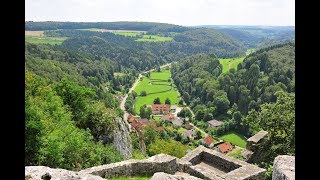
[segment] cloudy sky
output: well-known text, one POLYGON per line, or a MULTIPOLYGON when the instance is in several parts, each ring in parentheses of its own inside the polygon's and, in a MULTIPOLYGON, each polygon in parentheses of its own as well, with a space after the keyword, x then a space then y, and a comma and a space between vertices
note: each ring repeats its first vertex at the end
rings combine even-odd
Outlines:
POLYGON ((25 0, 25 21, 64 21, 87 22, 101 22, 124 21, 142 21, 170 23, 180 25, 270 25, 278 25, 282 26, 289 25, 294 25, 295 19, 295 0, 25 0))

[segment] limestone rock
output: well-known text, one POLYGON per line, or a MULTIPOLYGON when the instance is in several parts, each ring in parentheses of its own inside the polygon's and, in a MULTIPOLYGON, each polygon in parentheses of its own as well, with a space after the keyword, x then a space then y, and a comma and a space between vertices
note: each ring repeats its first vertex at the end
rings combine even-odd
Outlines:
POLYGON ((169 174, 162 172, 158 172, 154 174, 151 178, 151 180, 200 180, 200 178, 195 177, 185 173, 181 173, 174 175, 169 174))
POLYGON ((28 180, 40 180, 44 179, 57 180, 104 180, 101 177, 89 174, 80 174, 76 172, 63 169, 54 169, 49 167, 43 166, 26 166, 25 169, 25 179, 28 180))
POLYGON ((272 180, 294 180, 295 178, 295 156, 281 155, 275 158, 273 168, 272 180))

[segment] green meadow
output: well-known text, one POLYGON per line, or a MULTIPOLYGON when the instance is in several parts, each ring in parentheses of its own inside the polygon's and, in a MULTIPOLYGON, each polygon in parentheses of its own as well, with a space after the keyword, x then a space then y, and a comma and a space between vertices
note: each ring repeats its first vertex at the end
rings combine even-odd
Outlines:
POLYGON ((135 110, 139 115, 140 107, 146 104, 153 104, 154 99, 158 97, 160 98, 162 104, 164 104, 165 100, 167 97, 171 100, 171 104, 178 104, 179 96, 178 92, 175 85, 167 80, 170 79, 171 74, 169 70, 163 70, 162 68, 161 72, 156 72, 152 71, 150 75, 150 78, 143 76, 143 80, 138 83, 137 87, 133 90, 138 93, 138 97, 135 104, 135 110), (140 92, 143 91, 143 90, 147 92, 147 96, 140 96, 140 92))
POLYGON ((124 36, 129 37, 134 37, 141 34, 143 32, 112 32, 115 34, 124 36))
POLYGON ((31 36, 27 35, 26 37, 25 35, 25 41, 36 44, 52 44, 52 45, 56 44, 58 45, 62 43, 66 38, 67 37, 52 37, 40 36, 42 37, 36 36, 31 36))
POLYGON ((224 135, 218 138, 224 140, 225 142, 229 142, 240 147, 245 148, 246 146, 246 141, 245 137, 238 133, 234 132, 229 132, 224 135))
POLYGON ((223 69, 222 68, 222 73, 226 73, 227 72, 232 68, 234 68, 236 71, 237 69, 238 64, 242 62, 244 60, 245 56, 241 56, 243 57, 238 57, 225 59, 221 59, 219 60, 222 65, 223 69))
POLYGON ((143 35, 143 37, 136 40, 137 41, 152 42, 159 42, 170 41, 174 39, 171 37, 165 37, 157 35, 143 35))

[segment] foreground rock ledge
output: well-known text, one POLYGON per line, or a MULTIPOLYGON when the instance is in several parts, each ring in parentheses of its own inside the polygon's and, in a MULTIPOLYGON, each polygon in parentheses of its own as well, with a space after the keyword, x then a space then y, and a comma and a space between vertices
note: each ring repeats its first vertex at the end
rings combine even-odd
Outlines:
POLYGON ((51 176, 51 180, 63 179, 70 180, 82 179, 85 180, 99 180, 105 178, 110 178, 120 176, 153 176, 152 179, 182 179, 187 180, 204 179, 227 180, 258 180, 265 179, 265 174, 266 170, 240 160, 227 156, 226 155, 203 146, 200 146, 190 152, 180 159, 166 154, 158 154, 147 159, 139 160, 132 159, 124 161, 84 169, 78 172, 70 171, 62 169, 53 169, 43 166, 29 166, 25 167, 26 179, 32 180, 35 179, 39 179, 46 174, 51 176))
POLYGON ((273 168, 272 180, 294 180, 295 178, 295 156, 281 155, 275 158, 273 168))

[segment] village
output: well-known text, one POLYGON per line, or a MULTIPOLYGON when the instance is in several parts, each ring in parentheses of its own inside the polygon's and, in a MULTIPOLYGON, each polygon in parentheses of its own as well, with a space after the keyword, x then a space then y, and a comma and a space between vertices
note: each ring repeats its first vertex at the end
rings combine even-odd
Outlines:
MULTIPOLYGON (((184 118, 178 117, 177 109, 181 110, 181 107, 177 107, 176 105, 162 104, 152 104, 146 106, 152 108, 152 114, 149 119, 145 118, 141 118, 139 115, 135 116, 131 114, 128 115, 127 120, 130 124, 130 131, 142 132, 144 128, 149 126, 154 127, 156 131, 160 132, 164 132, 173 131, 179 134, 175 135, 182 138, 175 138, 183 142, 181 143, 186 143, 190 146, 198 147, 196 146, 201 145, 206 147, 228 155, 228 154, 232 152, 243 148, 234 145, 229 142, 226 142, 220 139, 211 136, 193 125, 188 117, 184 118)), ((216 128, 224 124, 225 122, 214 119, 207 122, 210 127, 216 128)))

